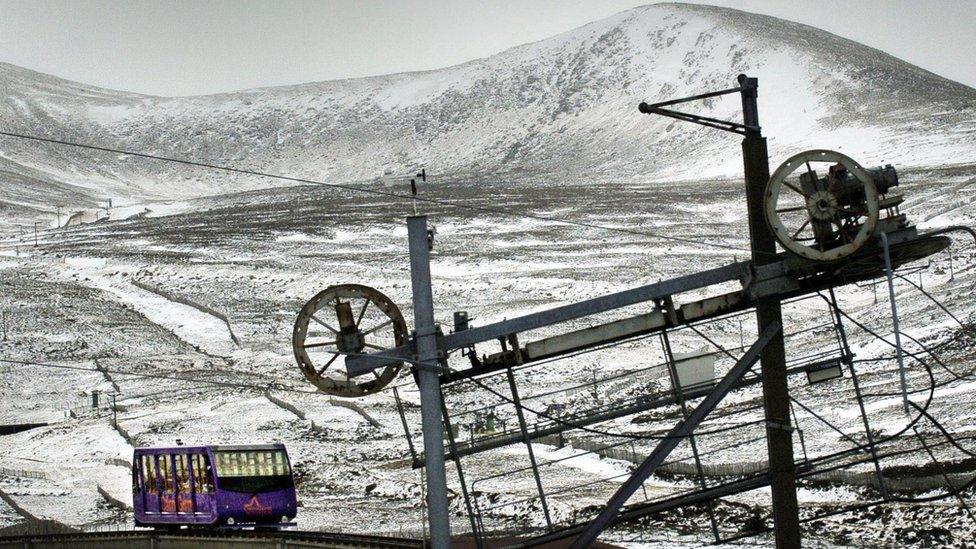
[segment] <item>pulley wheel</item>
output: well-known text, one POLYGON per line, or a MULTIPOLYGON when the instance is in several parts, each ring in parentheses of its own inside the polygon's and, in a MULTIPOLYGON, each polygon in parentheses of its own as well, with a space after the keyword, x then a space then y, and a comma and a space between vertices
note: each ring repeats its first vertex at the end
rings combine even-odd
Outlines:
POLYGON ((879 206, 878 193, 873 179, 857 162, 838 152, 827 150, 808 150, 793 156, 784 162, 773 174, 766 188, 764 205, 766 221, 779 243, 787 250, 802 257, 817 261, 834 261, 849 257, 871 239, 879 219, 879 206))
POLYGON ((406 342, 407 328, 400 310, 387 296, 370 287, 353 284, 332 286, 320 292, 304 305, 300 311, 293 330, 293 347, 296 360, 305 377, 323 392, 340 397, 359 397, 377 392, 394 380, 403 362, 393 362, 368 374, 351 379, 346 375, 345 356, 402 346, 406 342))

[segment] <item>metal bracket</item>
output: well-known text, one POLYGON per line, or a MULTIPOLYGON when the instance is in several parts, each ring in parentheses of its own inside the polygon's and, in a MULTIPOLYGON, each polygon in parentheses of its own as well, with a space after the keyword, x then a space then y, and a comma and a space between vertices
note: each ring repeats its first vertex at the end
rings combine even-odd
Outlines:
POLYGON ((673 326, 679 325, 679 322, 673 299, 671 295, 668 295, 663 297, 659 305, 662 309, 667 318, 673 326))
POLYGON ((411 340, 415 342, 416 338, 431 335, 442 335, 442 333, 439 329, 435 326, 425 330, 421 330, 415 329, 411 331, 411 340))
POLYGON ((638 110, 643 114, 654 114, 689 122, 741 135, 760 132, 760 127, 682 112, 664 108, 673 105, 720 96, 743 92, 756 94, 757 83, 755 78, 746 78, 739 76, 740 87, 701 94, 693 96, 650 104, 645 102, 639 103, 638 110))
POLYGON ((791 433, 797 430, 794 427, 787 423, 782 423, 770 420, 766 420, 766 425, 768 428, 785 431, 791 433))
POLYGON ((751 265, 740 280, 746 293, 753 301, 765 296, 784 293, 799 290, 800 286, 798 279, 787 271, 785 262, 779 261, 763 265, 751 265))

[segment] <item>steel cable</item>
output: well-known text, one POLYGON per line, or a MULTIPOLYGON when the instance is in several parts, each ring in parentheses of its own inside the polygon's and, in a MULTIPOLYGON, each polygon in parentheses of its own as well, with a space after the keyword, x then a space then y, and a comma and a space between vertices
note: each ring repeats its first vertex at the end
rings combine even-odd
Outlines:
POLYGON ((549 217, 525 212, 514 212, 506 209, 468 204, 449 200, 416 196, 416 195, 391 192, 338 183, 329 183, 311 179, 274 174, 236 167, 113 148, 0 130, 0 135, 13 138, 119 154, 197 167, 311 185, 321 186, 384 197, 419 202, 500 215, 530 219, 639 236, 729 250, 750 254, 750 249, 725 244, 715 243, 652 232, 549 217))

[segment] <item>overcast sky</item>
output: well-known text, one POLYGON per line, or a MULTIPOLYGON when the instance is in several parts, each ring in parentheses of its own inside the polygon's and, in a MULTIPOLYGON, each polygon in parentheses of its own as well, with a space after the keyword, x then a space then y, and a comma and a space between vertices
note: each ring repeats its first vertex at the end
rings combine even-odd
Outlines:
MULTIPOLYGON (((0 60, 78 81, 105 87, 161 95, 188 95, 303 82, 438 68, 486 56, 519 44, 539 40, 650 1, 635 0, 229 0, 0 0, 0 60)), ((976 87, 976 0, 710 0, 702 3, 723 5, 807 23, 885 51, 941 75, 976 87)))

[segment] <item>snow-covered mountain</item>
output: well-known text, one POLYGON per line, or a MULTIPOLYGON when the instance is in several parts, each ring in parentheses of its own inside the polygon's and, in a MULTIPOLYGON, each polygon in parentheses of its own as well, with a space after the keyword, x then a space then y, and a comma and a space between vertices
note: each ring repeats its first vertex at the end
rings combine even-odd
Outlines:
MULTIPOLYGON (((736 136, 638 113, 636 104, 730 87, 739 72, 760 77, 760 116, 774 163, 803 148, 837 148, 868 164, 883 161, 912 165, 976 162, 976 90, 938 76, 879 51, 813 27, 730 9, 686 4, 656 4, 630 10, 553 37, 446 69, 243 91, 206 96, 166 98, 104 90, 0 63, 0 127, 6 130, 332 181, 373 178, 389 167, 400 172, 423 165, 435 173, 558 182, 565 179, 654 181, 740 174, 741 164, 736 136)), ((90 197, 182 198, 279 184, 272 181, 78 149, 0 138, 0 201, 49 206, 56 201, 76 204, 90 197)), ((739 116, 737 96, 687 106, 688 110, 724 119, 739 116)))

